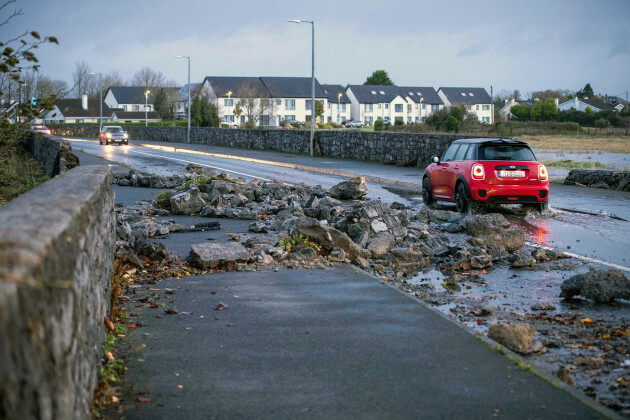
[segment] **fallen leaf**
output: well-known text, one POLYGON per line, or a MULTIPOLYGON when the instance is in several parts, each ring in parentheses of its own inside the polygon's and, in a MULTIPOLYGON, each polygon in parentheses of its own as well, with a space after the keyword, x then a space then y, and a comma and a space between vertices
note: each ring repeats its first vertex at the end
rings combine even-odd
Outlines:
POLYGON ((131 324, 130 325, 129 323, 128 328, 136 328, 137 326, 137 324, 133 323, 131 324))
POLYGON ((105 317, 104 319, 104 323, 106 327, 108 330, 113 332, 115 328, 114 324, 113 323, 109 318, 105 317))
POLYGON ((583 323, 593 323, 593 322, 590 318, 586 317, 587 318, 581 319, 582 324, 583 323))
POLYGON ((112 395, 110 398, 111 403, 118 403, 120 401, 118 397, 112 395))
POLYGON ((212 291, 211 294, 211 295, 215 295, 218 293, 216 291, 212 291))
POLYGON ((140 397, 136 397, 136 401, 142 403, 147 403, 151 402, 151 399, 149 398, 140 397))
POLYGON ((115 358, 111 351, 109 351, 105 354, 105 358, 110 361, 116 360, 115 359, 115 358))
POLYGON ((165 309, 164 312, 168 314, 178 314, 179 312, 177 310, 171 309, 165 309))
POLYGON ((228 308, 228 306, 220 302, 219 302, 217 306, 216 305, 215 310, 224 310, 228 308))
POLYGON ((159 305, 153 302, 151 302, 149 306, 152 308, 157 308, 159 305))

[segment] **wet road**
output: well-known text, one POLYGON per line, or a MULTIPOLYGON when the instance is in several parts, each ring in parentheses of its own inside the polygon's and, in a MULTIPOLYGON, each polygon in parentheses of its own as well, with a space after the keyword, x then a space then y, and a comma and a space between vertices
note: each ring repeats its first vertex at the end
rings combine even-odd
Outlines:
MULTIPOLYGON (((378 198, 389 203, 396 201, 417 208, 423 206, 420 190, 421 168, 402 168, 374 163, 325 158, 312 158, 284 153, 223 148, 201 145, 169 144, 136 140, 143 145, 115 146, 102 146, 94 139, 66 138, 75 149, 125 165, 136 170, 162 175, 169 175, 183 172, 187 163, 195 163, 245 179, 277 179, 293 183, 319 184, 326 188, 332 187, 352 174, 366 176, 370 198, 378 198)), ((630 193, 552 184, 550 196, 551 209, 543 214, 536 212, 525 214, 518 208, 500 209, 512 224, 524 231, 529 242, 575 254, 586 262, 611 266, 630 272, 630 193)))

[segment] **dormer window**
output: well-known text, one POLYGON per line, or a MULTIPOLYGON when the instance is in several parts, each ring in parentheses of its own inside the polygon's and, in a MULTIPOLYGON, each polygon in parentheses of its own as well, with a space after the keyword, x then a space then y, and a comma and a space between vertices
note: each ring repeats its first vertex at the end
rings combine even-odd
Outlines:
POLYGON ((471 96, 474 96, 472 92, 471 93, 470 91, 469 96, 473 97, 471 96))
POLYGON ((380 93, 381 95, 385 95, 385 92, 381 90, 380 93))
POLYGON ((418 95, 421 96, 422 96, 422 93, 421 92, 417 92, 418 95))
POLYGON ((410 96, 414 96, 414 93, 413 92, 409 92, 409 94, 410 96))
POLYGON ((374 95, 376 95, 376 91, 372 90, 371 93, 374 95))
POLYGON ((461 95, 465 97, 466 95, 466 93, 465 92, 461 92, 461 95))

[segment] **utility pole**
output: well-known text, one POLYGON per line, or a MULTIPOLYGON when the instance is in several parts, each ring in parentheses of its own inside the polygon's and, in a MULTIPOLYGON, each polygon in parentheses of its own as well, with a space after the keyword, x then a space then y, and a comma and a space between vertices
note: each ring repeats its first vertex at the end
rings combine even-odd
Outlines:
POLYGON ((628 111, 628 91, 626 91, 626 111, 628 111))

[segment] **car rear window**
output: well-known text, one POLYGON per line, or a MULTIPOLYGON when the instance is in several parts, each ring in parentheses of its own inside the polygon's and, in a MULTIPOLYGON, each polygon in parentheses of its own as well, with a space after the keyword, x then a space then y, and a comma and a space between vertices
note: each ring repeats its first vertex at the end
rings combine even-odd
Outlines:
POLYGON ((479 146, 478 157, 479 160, 522 161, 535 161, 536 159, 533 153, 529 147, 525 145, 498 145, 488 144, 479 146))

